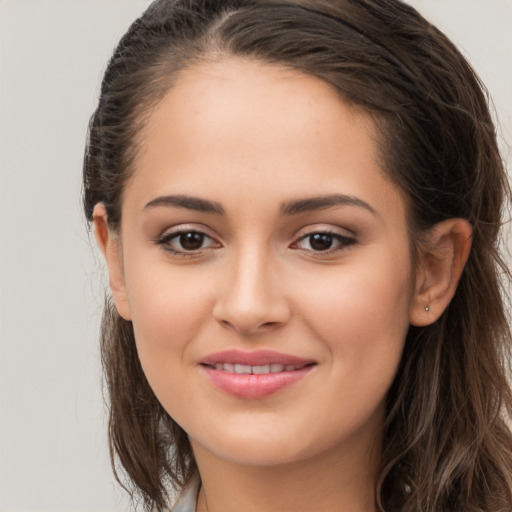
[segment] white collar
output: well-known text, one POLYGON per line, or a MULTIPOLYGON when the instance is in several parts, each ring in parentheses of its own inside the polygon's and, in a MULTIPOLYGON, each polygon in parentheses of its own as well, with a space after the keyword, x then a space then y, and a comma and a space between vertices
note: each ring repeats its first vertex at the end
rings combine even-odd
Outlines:
POLYGON ((197 498, 200 486, 200 479, 196 475, 191 481, 184 489, 174 508, 173 507, 172 512, 195 512, 197 503, 197 498))

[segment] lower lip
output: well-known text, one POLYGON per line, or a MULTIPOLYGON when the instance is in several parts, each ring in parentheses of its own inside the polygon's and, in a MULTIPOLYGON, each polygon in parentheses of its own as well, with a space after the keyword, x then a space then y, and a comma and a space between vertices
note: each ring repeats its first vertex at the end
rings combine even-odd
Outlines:
POLYGON ((310 365, 297 370, 263 374, 241 374, 233 373, 222 370, 217 370, 207 366, 201 367, 208 377, 214 386, 231 395, 239 398, 248 399, 260 399, 274 394, 297 383, 301 380, 312 370, 314 365, 310 365))

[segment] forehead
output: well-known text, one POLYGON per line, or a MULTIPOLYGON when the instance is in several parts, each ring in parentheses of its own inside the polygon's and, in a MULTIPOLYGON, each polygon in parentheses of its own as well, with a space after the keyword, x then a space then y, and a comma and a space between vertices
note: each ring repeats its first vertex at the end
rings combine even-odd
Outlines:
POLYGON ((385 175, 379 164, 376 128, 370 116, 343 101, 335 89, 324 81, 298 71, 248 60, 233 59, 216 62, 208 62, 182 71, 164 99, 154 108, 140 137, 140 150, 135 163, 135 171, 126 189, 126 199, 146 202, 163 193, 216 196, 206 198, 218 201, 244 198, 248 204, 255 201, 281 203, 285 200, 306 195, 323 195, 334 191, 357 196, 362 195, 376 203, 376 210, 401 202, 398 191, 385 175))

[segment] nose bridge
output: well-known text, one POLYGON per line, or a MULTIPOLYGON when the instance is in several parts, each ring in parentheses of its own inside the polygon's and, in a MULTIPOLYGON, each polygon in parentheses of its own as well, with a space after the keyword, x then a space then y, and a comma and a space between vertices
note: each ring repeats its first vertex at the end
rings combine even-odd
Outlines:
POLYGON ((234 252, 233 258, 227 273, 227 282, 217 302, 214 312, 217 319, 225 325, 229 325, 237 331, 248 334, 273 326, 281 325, 288 320, 290 313, 289 306, 281 290, 282 283, 279 278, 276 257, 263 243, 251 243, 234 252))

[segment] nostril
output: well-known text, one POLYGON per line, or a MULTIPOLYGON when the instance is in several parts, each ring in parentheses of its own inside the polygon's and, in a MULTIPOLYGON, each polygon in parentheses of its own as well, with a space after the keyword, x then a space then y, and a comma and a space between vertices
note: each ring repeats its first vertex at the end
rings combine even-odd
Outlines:
POLYGON ((279 325, 279 322, 266 322, 261 325, 262 328, 268 327, 270 328, 279 325))
POLYGON ((277 328, 284 323, 278 322, 273 321, 260 323, 256 322, 250 323, 245 323, 242 321, 238 321, 236 320, 232 321, 223 319, 218 321, 224 328, 228 329, 232 329, 242 334, 247 335, 257 334, 259 332, 268 331, 277 328))

